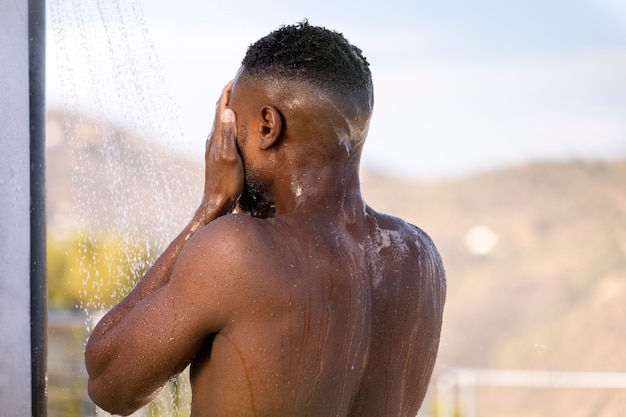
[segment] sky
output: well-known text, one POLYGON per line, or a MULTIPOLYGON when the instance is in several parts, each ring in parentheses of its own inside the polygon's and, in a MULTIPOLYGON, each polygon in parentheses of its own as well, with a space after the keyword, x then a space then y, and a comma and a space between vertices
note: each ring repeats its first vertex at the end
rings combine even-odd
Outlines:
POLYGON ((159 132, 175 132, 175 147, 193 154, 202 154, 206 136, 210 130, 215 103, 223 86, 234 77, 248 45, 281 25, 308 19, 310 23, 342 32, 347 39, 362 49, 372 68, 375 92, 375 106, 369 134, 363 153, 363 166, 390 174, 417 180, 446 179, 536 161, 582 159, 589 160, 626 158, 626 2, 621 0, 515 1, 498 0, 386 1, 260 1, 111 0, 89 10, 89 3, 72 0, 51 0, 48 42, 48 101, 53 104, 75 100, 102 112, 118 113, 122 119, 132 113, 148 114, 154 107, 162 110, 157 124, 146 116, 135 116, 159 132), (66 55, 85 55, 87 63, 81 69, 75 68, 66 55), (92 34, 117 26, 120 37, 92 34), (87 89, 97 90, 94 96, 85 99, 77 98, 87 89), (105 38, 103 53, 95 45, 105 38), (80 72, 89 73, 81 85, 80 72), (138 26, 139 34, 127 26, 138 26), (108 53, 113 64, 102 57, 108 53))

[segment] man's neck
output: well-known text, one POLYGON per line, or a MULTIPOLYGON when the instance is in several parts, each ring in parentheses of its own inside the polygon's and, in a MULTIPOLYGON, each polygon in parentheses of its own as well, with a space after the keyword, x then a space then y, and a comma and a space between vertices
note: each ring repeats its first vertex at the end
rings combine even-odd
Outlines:
POLYGON ((358 167, 347 165, 330 164, 320 168, 303 169, 296 172, 285 172, 278 176, 274 184, 275 210, 276 215, 286 214, 295 211, 316 207, 323 209, 337 209, 347 205, 355 205, 364 206, 360 191, 360 185, 358 173, 358 167))

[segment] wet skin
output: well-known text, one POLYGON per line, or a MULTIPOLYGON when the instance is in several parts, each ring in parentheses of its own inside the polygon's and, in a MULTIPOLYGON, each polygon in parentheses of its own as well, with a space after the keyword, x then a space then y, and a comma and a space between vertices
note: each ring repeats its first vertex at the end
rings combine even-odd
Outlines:
POLYGON ((365 204, 359 191, 358 161, 371 109, 345 104, 330 109, 326 98, 312 95, 307 86, 286 90, 239 75, 234 84, 227 85, 217 105, 213 130, 207 144, 204 199, 190 222, 130 294, 103 318, 91 335, 86 352, 90 397, 109 412, 128 414, 151 401, 159 387, 191 364, 192 416, 322 417, 335 416, 415 416, 424 396, 436 357, 445 292, 445 277, 439 256, 427 234, 397 218, 377 213, 365 204), (236 208, 236 201, 243 192, 253 203, 236 208), (231 214, 234 208, 248 213, 231 214))

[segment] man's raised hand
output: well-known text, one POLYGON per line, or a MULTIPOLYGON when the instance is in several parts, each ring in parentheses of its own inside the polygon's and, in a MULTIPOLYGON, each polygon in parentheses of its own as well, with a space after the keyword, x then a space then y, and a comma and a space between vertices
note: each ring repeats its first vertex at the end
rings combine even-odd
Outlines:
POLYGON ((232 211, 244 188, 244 176, 243 163, 237 149, 236 139, 237 135, 236 117, 233 111, 227 107, 233 83, 231 80, 224 88, 216 106, 215 117, 212 130, 206 142, 205 165, 205 184, 202 202, 196 214, 197 220, 203 225, 220 216, 232 211))

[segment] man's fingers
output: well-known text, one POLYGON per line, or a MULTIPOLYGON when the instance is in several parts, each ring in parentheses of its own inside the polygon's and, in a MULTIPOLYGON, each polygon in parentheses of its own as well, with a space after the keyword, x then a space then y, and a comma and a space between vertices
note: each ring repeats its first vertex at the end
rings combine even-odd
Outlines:
POLYGON ((234 113, 231 109, 227 108, 222 112, 221 119, 222 123, 228 124, 232 124, 234 121, 234 113))
MULTIPOLYGON (((209 149, 212 141, 212 137, 220 132, 222 136, 224 136, 225 130, 225 124, 231 124, 234 126, 234 113, 229 109, 230 114, 224 120, 224 112, 227 108, 228 103, 234 80, 232 80, 226 84, 216 104, 215 117, 211 133, 207 139, 206 146, 207 152, 209 149)), ((228 128, 229 131, 234 130, 233 126, 233 129, 228 128)))
POLYGON ((235 115, 233 111, 229 108, 225 108, 221 114, 221 130, 223 145, 222 145, 225 150, 231 152, 236 146, 236 130, 235 115))
POLYGON ((219 111, 225 109, 228 104, 228 103, 234 80, 231 80, 223 89, 219 99, 217 103, 216 104, 216 111, 219 112, 219 111))

